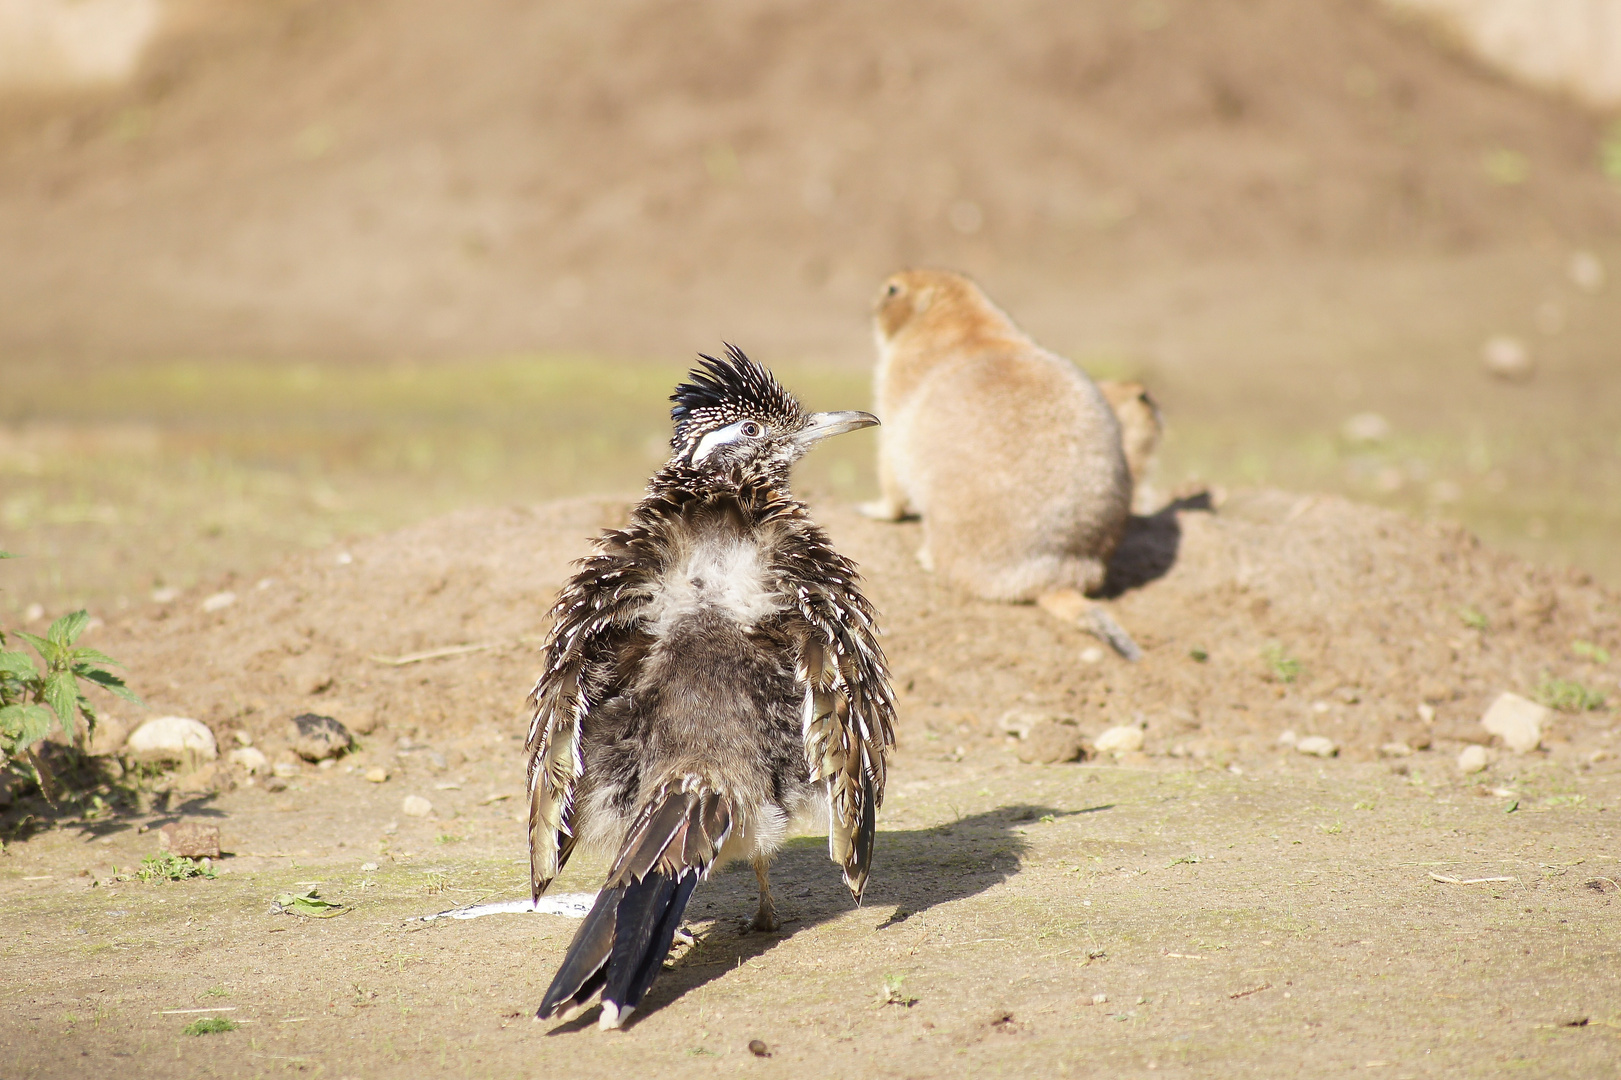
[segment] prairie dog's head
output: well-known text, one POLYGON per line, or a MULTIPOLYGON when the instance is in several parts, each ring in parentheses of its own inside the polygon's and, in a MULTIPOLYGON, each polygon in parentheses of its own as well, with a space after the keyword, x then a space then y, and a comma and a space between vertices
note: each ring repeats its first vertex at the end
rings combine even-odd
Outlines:
POLYGON ((880 345, 887 345, 902 337, 930 339, 932 344, 941 345, 978 337, 1005 336, 1019 333, 1008 317, 995 306, 978 286, 966 276, 943 270, 907 270, 893 275, 885 282, 875 306, 875 329, 880 345))
POLYGON ((1157 449, 1163 430, 1162 414, 1157 402, 1141 382, 1101 380, 1096 385, 1115 413, 1121 429, 1122 449, 1134 482, 1141 483, 1157 449))

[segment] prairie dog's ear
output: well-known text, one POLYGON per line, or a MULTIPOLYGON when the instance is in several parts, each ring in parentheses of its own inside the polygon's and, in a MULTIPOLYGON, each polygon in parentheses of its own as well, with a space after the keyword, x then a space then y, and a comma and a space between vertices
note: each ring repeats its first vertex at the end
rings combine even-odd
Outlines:
POLYGON ((929 286, 917 291, 913 304, 913 318, 919 317, 924 314, 930 306, 934 297, 936 290, 934 286, 929 286))

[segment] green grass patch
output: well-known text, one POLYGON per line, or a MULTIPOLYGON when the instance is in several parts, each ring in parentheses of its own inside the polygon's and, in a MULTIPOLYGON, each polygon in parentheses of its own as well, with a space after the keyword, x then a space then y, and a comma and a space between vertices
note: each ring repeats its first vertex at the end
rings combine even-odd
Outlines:
POLYGON ((1536 687, 1535 696, 1540 703, 1550 708, 1565 712, 1595 711, 1603 707, 1607 699, 1603 692, 1590 689, 1577 681, 1549 676, 1544 678, 1536 687))
POLYGON ((183 1033, 189 1036, 197 1036, 229 1032, 237 1029, 238 1025, 232 1020, 222 1017, 205 1017, 192 1022, 183 1029, 183 1033))

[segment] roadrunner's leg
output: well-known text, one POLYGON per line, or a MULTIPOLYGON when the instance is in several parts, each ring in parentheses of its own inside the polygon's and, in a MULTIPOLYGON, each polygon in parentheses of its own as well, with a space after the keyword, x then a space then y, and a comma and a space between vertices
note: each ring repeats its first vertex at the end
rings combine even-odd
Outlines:
POLYGON ((769 856, 757 856, 752 861, 759 885, 759 904, 756 915, 749 929, 754 932, 774 932, 780 927, 769 885, 769 872, 770 860, 769 856))

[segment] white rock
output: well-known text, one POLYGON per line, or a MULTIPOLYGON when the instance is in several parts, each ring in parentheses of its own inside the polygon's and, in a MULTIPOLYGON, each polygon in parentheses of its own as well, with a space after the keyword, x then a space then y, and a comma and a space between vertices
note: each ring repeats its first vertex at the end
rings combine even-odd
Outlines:
POLYGON ((1543 726, 1551 719, 1551 710, 1509 691, 1499 695, 1482 717, 1481 722, 1486 731, 1501 738, 1514 753, 1528 753, 1538 748, 1541 742, 1543 726))
POLYGON ((1569 277, 1573 284, 1587 292, 1598 292, 1604 286, 1606 275, 1605 268, 1599 257, 1589 251, 1580 250, 1572 253, 1568 270, 1569 277))
POLYGON ((172 602, 181 595, 181 589, 171 586, 162 586, 154 589, 151 594, 152 601, 160 604, 172 602))
POLYGON ((219 611, 234 604, 237 598, 235 592, 223 591, 209 596, 202 601, 201 608, 204 612, 211 613, 219 611))
POLYGON ((213 761, 218 755, 217 743, 213 732, 206 725, 194 719, 175 716, 165 716, 146 721, 130 735, 125 745, 126 752, 142 758, 178 760, 190 756, 213 761))
POLYGON ((1285 731, 1279 735, 1276 741, 1279 746, 1293 746, 1297 745, 1299 738, 1296 732, 1291 729, 1285 731))
POLYGON ((425 817, 432 813, 433 808, 430 800, 418 795, 409 795, 402 801, 402 814, 413 817, 425 817))
POLYGON ((1362 412, 1349 417, 1342 426, 1342 434, 1348 442, 1363 444, 1374 444, 1383 442, 1390 437, 1391 427, 1388 421, 1380 414, 1373 412, 1362 412))
POLYGON ((1106 655, 1100 647, 1094 646, 1089 646, 1081 651, 1079 658, 1082 662, 1089 665, 1100 663, 1106 655))
POLYGON ((375 872, 380 868, 376 862, 366 862, 361 865, 360 870, 363 872, 375 872))
POLYGON ((1524 380, 1532 374, 1533 362, 1529 349, 1522 340, 1506 335, 1497 335, 1487 340, 1482 349, 1482 362, 1488 372, 1497 377, 1509 380, 1524 380))
POLYGON ((1022 739, 1028 737, 1031 729, 1038 723, 1047 718, 1047 714, 1025 710, 1010 710, 1000 718, 999 725, 1002 731, 1022 739))
POLYGON ((1141 728, 1134 725, 1118 725, 1105 730, 1094 741, 1094 745, 1099 753, 1125 754, 1141 750, 1144 744, 1144 734, 1141 728))
POLYGON ((1458 770, 1466 775, 1480 772, 1486 769, 1490 763, 1490 755, 1485 747, 1477 745, 1469 745, 1459 755, 1457 761, 1458 770))
POLYGON ((269 761, 265 754, 256 748, 247 745, 231 751, 228 756, 228 760, 232 763, 240 766, 250 773, 256 775, 265 773, 269 771, 269 761))
POLYGON ((1379 748, 1380 755, 1386 757, 1404 757, 1411 756, 1414 752, 1413 748, 1407 743, 1403 741, 1396 741, 1383 744, 1379 748))
POLYGON ((1327 737, 1316 735, 1299 739, 1295 747, 1298 753, 1325 758, 1336 756, 1338 752, 1338 748, 1334 742, 1327 737))
POLYGON ((275 776, 286 779, 298 776, 300 771, 299 765, 295 762, 289 761, 281 761, 274 764, 272 770, 275 776))

